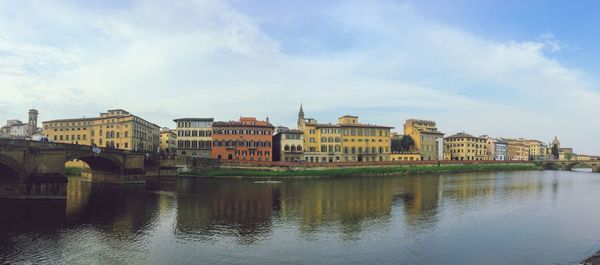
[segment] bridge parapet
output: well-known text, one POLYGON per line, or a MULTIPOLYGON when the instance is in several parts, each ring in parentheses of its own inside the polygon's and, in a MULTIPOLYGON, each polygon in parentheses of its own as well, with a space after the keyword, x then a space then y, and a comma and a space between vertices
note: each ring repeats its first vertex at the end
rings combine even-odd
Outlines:
POLYGON ((568 170, 566 171, 572 170, 575 166, 580 165, 589 166, 592 170, 592 172, 600 172, 600 160, 550 160, 542 162, 544 167, 544 168, 549 169, 553 167, 554 166, 558 166, 562 170, 568 170))
POLYGON ((65 199, 67 178, 65 171, 65 163, 74 159, 80 160, 86 163, 91 169, 82 176, 84 179, 96 182, 127 183, 144 183, 147 173, 146 168, 148 164, 147 161, 158 161, 158 157, 141 152, 102 148, 80 145, 9 139, 0 139, 0 197, 23 198, 54 198, 65 199))

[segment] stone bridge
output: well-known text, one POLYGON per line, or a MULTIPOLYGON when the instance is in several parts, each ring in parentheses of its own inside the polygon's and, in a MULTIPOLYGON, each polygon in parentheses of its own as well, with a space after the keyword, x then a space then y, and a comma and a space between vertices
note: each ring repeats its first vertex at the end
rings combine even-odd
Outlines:
POLYGON ((161 162, 159 158, 150 156, 145 153, 113 149, 95 148, 89 146, 18 140, 0 139, 0 197, 24 199, 66 199, 66 191, 67 177, 65 173, 65 162, 77 159, 83 161, 90 167, 90 171, 82 176, 85 180, 96 182, 115 183, 144 183, 147 176, 158 175, 161 162))
POLYGON ((584 161, 568 160, 551 160, 547 161, 543 161, 542 164, 545 169, 550 169, 554 167, 555 166, 559 166, 561 170, 572 170, 573 166, 581 165, 589 167, 592 169, 592 172, 600 172, 600 160, 588 160, 584 161))

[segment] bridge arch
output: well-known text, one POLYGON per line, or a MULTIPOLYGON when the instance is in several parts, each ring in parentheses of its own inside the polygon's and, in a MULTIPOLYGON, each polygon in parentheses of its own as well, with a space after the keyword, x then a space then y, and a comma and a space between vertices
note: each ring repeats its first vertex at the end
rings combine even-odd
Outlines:
POLYGON ((93 173, 94 171, 98 172, 115 173, 122 173, 124 168, 122 162, 115 158, 105 154, 96 155, 92 153, 72 153, 65 156, 65 163, 75 159, 80 160, 84 162, 89 166, 93 173))
POLYGON ((10 157, 0 154, 0 183, 12 183, 23 182, 27 175, 26 171, 23 165, 17 161, 10 157))
POLYGON ((556 166, 560 167, 561 170, 568 170, 566 171, 572 170, 575 166, 579 165, 583 165, 591 168, 593 173, 594 172, 599 172, 600 170, 600 161, 579 161, 575 160, 577 161, 551 161, 543 163, 544 168, 547 169, 555 169, 556 166))

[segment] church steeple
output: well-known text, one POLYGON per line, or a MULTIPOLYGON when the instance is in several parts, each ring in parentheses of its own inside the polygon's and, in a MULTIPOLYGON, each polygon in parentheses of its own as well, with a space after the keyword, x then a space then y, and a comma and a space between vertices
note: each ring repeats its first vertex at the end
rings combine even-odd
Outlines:
POLYGON ((298 128, 299 128, 303 127, 300 125, 303 125, 304 121, 305 118, 302 103, 300 106, 300 111, 299 109, 297 124, 298 128))

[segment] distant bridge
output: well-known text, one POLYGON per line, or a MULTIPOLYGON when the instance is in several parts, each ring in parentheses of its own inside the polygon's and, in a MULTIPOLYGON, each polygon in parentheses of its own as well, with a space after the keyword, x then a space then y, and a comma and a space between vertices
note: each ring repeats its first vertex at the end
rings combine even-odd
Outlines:
POLYGON ((89 165, 91 174, 86 174, 86 180, 97 182, 114 183, 144 183, 147 176, 152 175, 158 175, 161 162, 159 158, 142 152, 137 152, 114 149, 96 148, 89 146, 6 139, 0 139, 0 197, 26 199, 32 198, 49 199, 66 199, 66 191, 67 177, 65 173, 65 163, 75 159, 83 161, 89 165))
POLYGON ((582 161, 576 160, 549 160, 547 161, 540 161, 545 169, 550 169, 554 167, 555 166, 559 166, 561 170, 572 170, 574 166, 580 165, 590 167, 592 170, 592 172, 600 172, 600 160, 580 160, 582 161))

